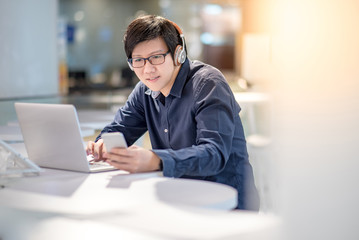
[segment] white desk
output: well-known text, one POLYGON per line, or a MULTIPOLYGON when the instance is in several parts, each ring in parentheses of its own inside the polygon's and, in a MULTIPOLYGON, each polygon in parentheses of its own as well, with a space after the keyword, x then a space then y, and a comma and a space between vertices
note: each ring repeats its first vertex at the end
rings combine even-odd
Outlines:
POLYGON ((45 169, 39 176, 14 179, 9 181, 6 188, 0 190, 0 205, 22 209, 31 210, 77 214, 84 214, 100 212, 107 210, 123 210, 130 206, 138 206, 145 203, 158 202, 170 204, 209 208, 224 209, 231 209, 235 207, 237 203, 237 193, 234 188, 221 184, 204 181, 181 179, 168 178, 162 177, 160 172, 137 174, 129 174, 123 171, 114 171, 99 173, 88 174, 50 169, 45 169))
POLYGON ((195 180, 174 179, 161 177, 160 172, 141 174, 129 174, 119 171, 91 174, 46 169, 39 177, 32 177, 16 179, 8 183, 6 188, 0 189, 0 236, 7 240, 85 239, 149 239, 221 239, 250 233, 257 234, 259 230, 269 229, 277 222, 270 217, 239 211, 230 212, 226 211, 219 211, 233 208, 236 204, 237 194, 233 188, 220 184, 195 180))

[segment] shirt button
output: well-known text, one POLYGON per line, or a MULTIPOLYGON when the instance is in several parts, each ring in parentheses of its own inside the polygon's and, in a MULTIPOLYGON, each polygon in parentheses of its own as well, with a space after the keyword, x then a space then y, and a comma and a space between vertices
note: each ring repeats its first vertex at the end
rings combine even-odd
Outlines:
POLYGON ((168 131, 168 129, 164 129, 164 132, 167 133, 168 131))

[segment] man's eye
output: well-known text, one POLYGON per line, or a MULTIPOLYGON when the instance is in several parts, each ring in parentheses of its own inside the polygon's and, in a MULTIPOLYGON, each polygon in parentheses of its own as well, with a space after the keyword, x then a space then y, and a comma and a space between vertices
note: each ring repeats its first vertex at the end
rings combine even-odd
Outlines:
POLYGON ((138 59, 133 59, 133 62, 140 62, 144 60, 141 58, 136 58, 138 59))
POLYGON ((162 57, 162 55, 155 55, 151 57, 154 59, 158 59, 162 57))

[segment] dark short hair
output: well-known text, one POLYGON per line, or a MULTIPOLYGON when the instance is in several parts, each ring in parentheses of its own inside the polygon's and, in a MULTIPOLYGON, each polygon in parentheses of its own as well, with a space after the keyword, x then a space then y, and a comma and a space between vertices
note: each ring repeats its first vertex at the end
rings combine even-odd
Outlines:
POLYGON ((160 16, 150 15, 146 15, 137 18, 131 22, 128 26, 124 36, 124 46, 127 57, 131 59, 133 50, 136 45, 144 41, 152 40, 159 37, 164 40, 173 58, 175 50, 178 45, 182 45, 182 40, 179 33, 176 28, 172 23, 172 22, 160 16))

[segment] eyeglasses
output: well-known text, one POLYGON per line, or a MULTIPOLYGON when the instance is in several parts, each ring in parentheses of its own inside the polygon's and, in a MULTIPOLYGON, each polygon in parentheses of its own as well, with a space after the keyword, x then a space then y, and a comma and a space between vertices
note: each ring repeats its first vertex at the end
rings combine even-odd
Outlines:
POLYGON ((150 62, 153 65, 159 65, 164 63, 165 62, 165 58, 170 52, 169 50, 167 53, 163 54, 158 54, 151 56, 147 58, 130 58, 127 60, 132 67, 135 68, 140 68, 144 66, 146 62, 146 60, 150 62))

